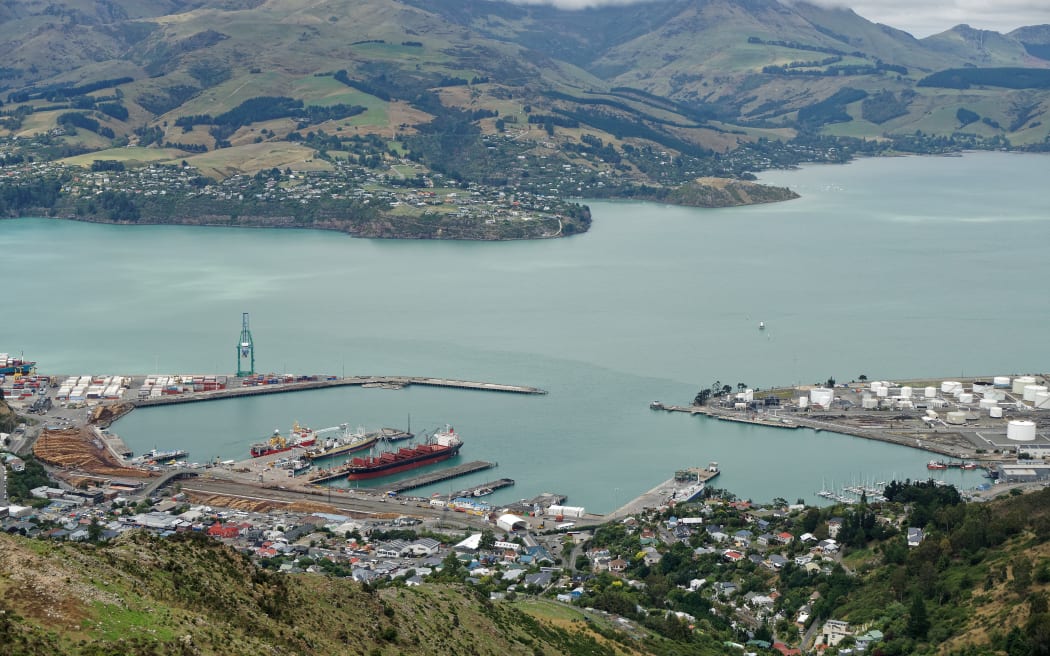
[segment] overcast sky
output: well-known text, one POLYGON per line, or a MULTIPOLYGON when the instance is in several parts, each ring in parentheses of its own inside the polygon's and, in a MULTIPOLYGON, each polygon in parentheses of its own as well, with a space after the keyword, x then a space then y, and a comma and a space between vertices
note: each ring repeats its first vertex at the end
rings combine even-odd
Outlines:
MULTIPOLYGON (((869 20, 904 30, 920 38, 944 31, 964 22, 975 28, 1008 32, 1018 27, 1028 25, 1050 24, 1050 0, 808 0, 817 5, 850 7, 858 14, 869 20)), ((568 9, 574 9, 609 4, 626 4, 645 0, 511 0, 521 3, 550 4, 568 9)))

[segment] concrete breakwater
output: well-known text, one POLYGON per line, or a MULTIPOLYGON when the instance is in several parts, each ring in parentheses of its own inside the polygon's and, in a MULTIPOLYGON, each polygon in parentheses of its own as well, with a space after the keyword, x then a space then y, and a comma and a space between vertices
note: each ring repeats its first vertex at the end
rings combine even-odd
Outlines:
POLYGON ((136 407, 148 407, 283 393, 347 386, 372 387, 388 389, 398 389, 413 385, 482 391, 538 395, 546 394, 545 390, 534 387, 485 382, 426 377, 388 376, 355 376, 316 380, 312 380, 228 388, 201 392, 191 392, 127 400, 136 407))

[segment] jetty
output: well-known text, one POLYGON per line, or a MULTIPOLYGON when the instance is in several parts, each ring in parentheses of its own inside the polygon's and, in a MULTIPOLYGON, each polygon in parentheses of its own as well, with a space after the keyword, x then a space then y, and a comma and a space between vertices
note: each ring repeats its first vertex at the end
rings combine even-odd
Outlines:
MULTIPOLYGON (((262 384, 196 392, 185 392, 138 398, 130 398, 125 401, 135 407, 149 407, 246 397, 348 386, 371 388, 398 389, 414 385, 469 390, 535 395, 544 395, 546 391, 535 387, 486 382, 426 377, 392 376, 351 376, 262 384)), ((231 375, 229 381, 239 380, 231 375)))
POLYGON ((481 461, 470 462, 413 477, 392 483, 383 488, 397 494, 428 485, 460 477, 472 473, 496 467, 496 463, 481 461))
POLYGON ((459 497, 482 496, 474 493, 479 490, 485 490, 494 491, 498 489, 515 485, 515 480, 507 478, 502 478, 495 481, 490 481, 462 490, 453 493, 449 496, 453 498, 459 497))
POLYGON ((716 463, 712 462, 706 468, 692 467, 675 473, 675 476, 661 483, 605 516, 606 520, 617 519, 636 514, 648 509, 659 508, 675 502, 682 502, 694 497, 703 490, 707 482, 717 477, 721 473, 716 463))

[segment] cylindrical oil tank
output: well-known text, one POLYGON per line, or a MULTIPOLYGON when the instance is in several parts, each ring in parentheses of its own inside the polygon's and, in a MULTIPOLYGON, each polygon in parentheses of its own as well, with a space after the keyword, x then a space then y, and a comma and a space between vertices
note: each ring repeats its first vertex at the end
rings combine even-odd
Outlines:
POLYGON ((988 381, 974 381, 972 384, 972 392, 977 393, 983 393, 987 389, 992 387, 992 383, 988 381))
POLYGON ((882 398, 887 398, 889 394, 889 389, 886 387, 881 387, 876 390, 877 397, 882 398))
POLYGON ((1035 379, 1031 376, 1020 376, 1012 380, 1012 393, 1017 394, 1023 394, 1025 386, 1035 384, 1035 379))
POLYGON ((1047 387, 1042 385, 1033 385, 1026 385, 1023 392, 1023 400, 1034 403, 1036 394, 1040 392, 1047 392, 1047 387))
POLYGON ((798 398, 798 404, 799 408, 807 408, 809 404, 809 397, 803 396, 798 398))
POLYGON ((862 400, 862 409, 874 409, 878 407, 878 399, 874 397, 869 396, 865 396, 862 400))
POLYGON ((1012 420, 1008 422, 1007 431, 1007 438, 1014 441, 1022 441, 1026 442, 1035 440, 1036 434, 1036 426, 1035 422, 1027 420, 1012 420))
POLYGON ((984 398, 993 400, 997 401, 1001 401, 1005 400, 1006 396, 1005 390, 999 389, 992 389, 984 391, 984 398))
POLYGON ((960 403, 967 404, 973 403, 974 399, 974 395, 971 393, 961 393, 957 396, 960 403))
POLYGON ((950 424, 959 425, 965 424, 967 416, 967 413, 962 411, 951 411, 946 414, 946 422, 950 424))
POLYGON ((928 400, 927 405, 932 408, 938 408, 946 406, 948 404, 945 400, 938 398, 933 398, 928 400))
POLYGON ((987 409, 995 407, 998 407, 998 403, 995 399, 984 398, 979 401, 979 407, 982 409, 987 409))
POLYGON ((989 416, 993 418, 1002 418, 1003 414, 1003 409, 997 406, 989 409, 989 416))
POLYGON ((943 381, 941 384, 941 389, 942 393, 949 394, 953 394, 957 392, 962 390, 962 383, 955 381, 943 381))
POLYGON ((1050 392, 1036 392, 1034 400, 1033 407, 1037 409, 1050 409, 1050 392))
POLYGON ((937 394, 937 388, 932 386, 927 386, 924 390, 924 397, 928 399, 931 398, 935 398, 937 394))
POLYGON ((913 388, 910 386, 901 386, 900 396, 903 398, 911 398, 913 394, 913 388))
POLYGON ((993 383, 994 387, 999 388, 1010 388, 1011 384, 1011 380, 1009 376, 995 376, 993 379, 993 383))

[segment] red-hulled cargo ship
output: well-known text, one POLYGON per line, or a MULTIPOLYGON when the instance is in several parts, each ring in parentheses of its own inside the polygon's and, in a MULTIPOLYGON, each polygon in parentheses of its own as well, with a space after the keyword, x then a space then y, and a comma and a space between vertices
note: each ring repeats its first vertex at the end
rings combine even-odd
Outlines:
POLYGON ((457 455, 463 444, 450 425, 445 430, 436 432, 425 444, 412 447, 405 447, 376 456, 356 457, 349 462, 347 480, 360 480, 385 476, 445 460, 457 455))

